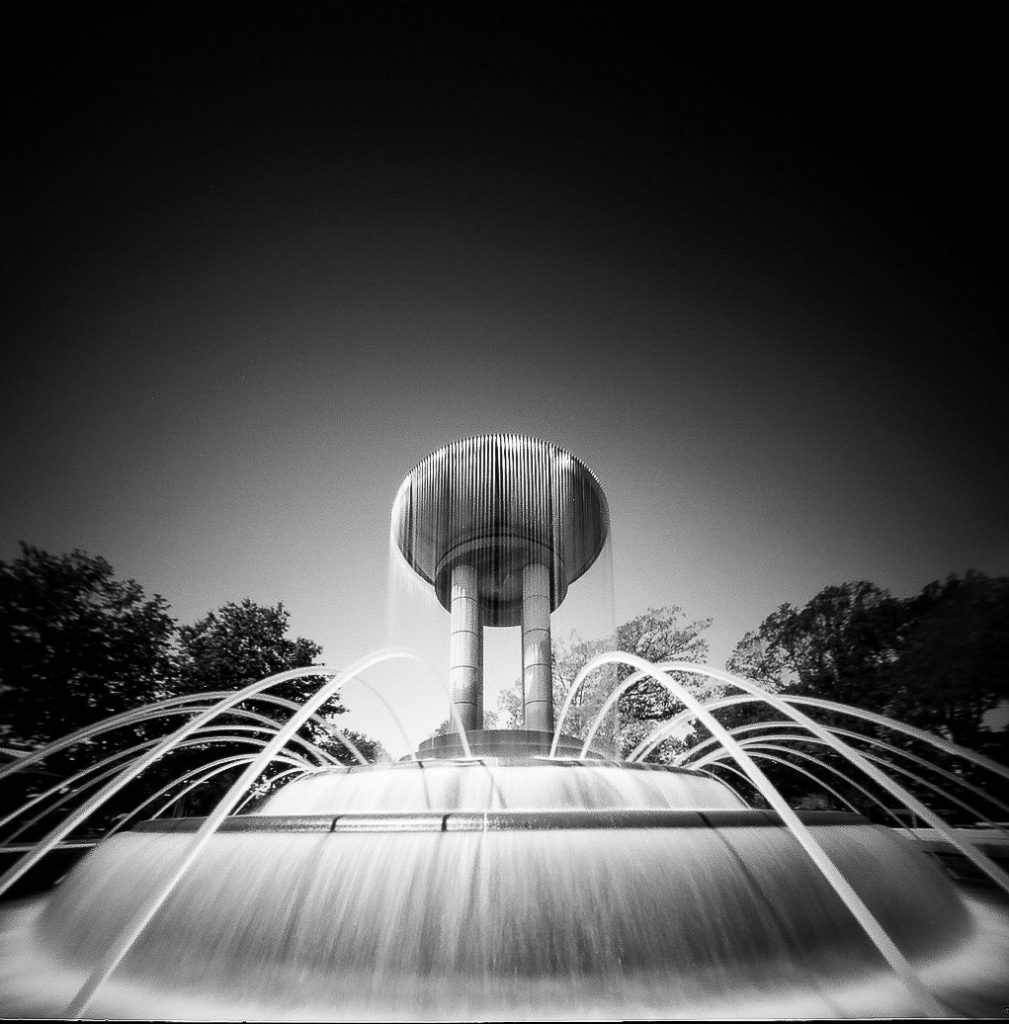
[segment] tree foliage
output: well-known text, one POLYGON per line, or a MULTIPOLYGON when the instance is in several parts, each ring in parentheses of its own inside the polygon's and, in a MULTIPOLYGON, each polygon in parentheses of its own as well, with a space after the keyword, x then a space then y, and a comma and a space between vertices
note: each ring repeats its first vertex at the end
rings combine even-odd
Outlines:
POLYGON ((993 578, 971 570, 962 579, 953 575, 928 585, 917 595, 900 600, 865 581, 826 587, 800 609, 785 603, 738 644, 728 664, 729 670, 788 692, 816 696, 886 714, 938 733, 962 745, 981 749, 998 741, 984 721, 986 715, 1009 697, 1009 578, 993 578))
POLYGON ((55 739, 75 729, 166 695, 173 689, 175 670, 172 645, 176 625, 166 601, 158 595, 148 597, 136 581, 116 579, 107 560, 78 551, 56 556, 24 544, 18 557, 10 563, 0 562, 0 732, 7 741, 33 746, 55 739))
MULTIPOLYGON (((321 646, 305 637, 289 637, 289 614, 282 604, 267 607, 245 599, 238 603, 229 602, 190 625, 183 625, 178 631, 178 687, 181 692, 196 692, 212 690, 236 690, 271 675, 312 665, 322 653, 321 646)), ((279 684, 269 692, 298 701, 317 689, 322 681, 322 677, 306 677, 279 684)))
MULTIPOLYGON (((707 643, 701 634, 712 624, 710 619, 687 621, 680 607, 670 606, 659 609, 651 609, 618 627, 615 637, 585 640, 574 634, 566 641, 553 640, 553 696, 555 709, 559 712, 585 664, 599 654, 613 650, 635 654, 654 663, 673 660, 703 662, 707 655, 707 643)), ((608 715, 598 735, 603 746, 609 745, 626 754, 658 721, 669 717, 678 704, 658 682, 643 680, 630 688, 619 700, 616 711, 608 715)), ((599 668, 590 675, 575 693, 563 724, 563 733, 578 738, 585 737, 607 698, 635 670, 625 664, 599 668)), ((524 720, 523 681, 519 680, 498 697, 498 715, 506 727, 521 728, 524 720)), ((681 675, 686 685, 696 692, 707 687, 698 677, 681 675)))
MULTIPOLYGON (((711 626, 711 618, 684 622, 684 613, 676 605, 660 609, 651 609, 617 628, 617 650, 634 654, 655 664, 667 661, 681 661, 703 663, 708 657, 708 642, 701 634, 711 626)), ((641 722, 667 719, 679 704, 661 684, 652 680, 643 680, 629 689, 620 702, 620 711, 622 718, 641 722)), ((684 677, 683 681, 696 692, 711 687, 697 676, 684 677)), ((621 682, 635 670, 622 665, 617 674, 621 682)))
MULTIPOLYGON (((1007 763, 1009 731, 992 724, 988 714, 1009 700, 1009 580, 973 572, 928 584, 918 595, 898 600, 866 581, 827 587, 801 608, 783 605, 738 644, 727 668, 777 690, 822 698, 887 715, 1007 763)), ((882 726, 856 725, 849 714, 816 712, 815 717, 825 724, 856 730, 987 788, 991 777, 964 761, 882 726)), ((841 790, 860 811, 881 820, 879 806, 828 772, 833 768, 848 774, 848 764, 823 746, 800 742, 788 744, 796 752, 787 759, 813 770, 841 790), (804 755, 814 757, 820 765, 797 759, 804 755)), ((950 783, 916 761, 912 776, 897 775, 902 784, 953 821, 969 824, 987 811, 972 811, 938 794, 929 782, 947 790, 950 783)), ((765 766, 777 786, 795 803, 812 798, 809 782, 782 765, 765 766)), ((768 712, 748 704, 719 715, 729 726, 767 720, 768 712)), ((894 800, 880 790, 876 795, 889 806, 894 800)), ((872 754, 871 742, 861 746, 872 754)))
POLYGON ((757 630, 746 635, 736 648, 727 665, 730 671, 790 692, 820 696, 865 708, 881 708, 885 702, 881 684, 885 671, 897 656, 904 620, 902 604, 871 583, 863 581, 825 588, 800 609, 785 603, 765 619, 757 630))
MULTIPOLYGON (((178 627, 163 597, 147 595, 135 580, 117 580, 108 561, 79 551, 57 556, 23 544, 18 558, 0 564, 0 744, 11 749, 35 747, 107 717, 171 695, 216 690, 233 691, 262 678, 317 662, 322 650, 314 641, 290 634, 289 614, 282 604, 263 606, 248 599, 224 605, 191 624, 178 627)), ((1009 731, 992 727, 989 714, 1009 700, 1009 579, 970 572, 931 583, 913 598, 897 599, 866 580, 827 587, 801 607, 783 604, 738 643, 727 667, 773 690, 817 696, 889 715, 1006 761, 1009 731)), ((605 650, 625 651, 654 662, 706 660, 709 619, 687 620, 680 608, 651 609, 618 627, 615 637, 584 640, 575 635, 553 643, 554 708, 560 709, 585 663, 605 650)), ((657 682, 643 679, 626 692, 604 722, 596 744, 624 754, 680 709, 680 703, 657 682)), ((111 752, 175 729, 179 719, 122 729, 116 740, 104 737, 47 760, 38 774, 6 790, 4 800, 15 805, 48 777, 60 777, 111 752)), ((576 693, 562 730, 569 735, 584 738, 609 694, 635 670, 618 665, 595 671, 576 693)), ((141 785, 152 792, 179 773, 222 756, 222 743, 208 742, 167 756, 145 771, 141 785)), ((500 696, 496 715, 503 727, 523 727, 522 681, 500 696)), ((772 777, 794 801, 823 800, 798 773, 771 767, 772 777)), ((284 682, 270 692, 300 703, 325 680, 319 675, 284 682)), ((778 717, 747 703, 717 712, 728 727, 778 717)), ((353 758, 327 731, 312 723, 300 732, 346 763, 353 758)), ((682 672, 678 677, 702 701, 719 696, 723 687, 701 676, 682 672)), ((668 739, 653 755, 663 761, 707 734, 702 728, 668 739)), ((235 777, 226 773, 190 800, 189 814, 199 810, 235 777)), ((350 738, 370 760, 384 754, 374 740, 353 733, 350 738)), ((824 765, 842 766, 828 751, 808 745, 800 751, 819 757, 824 765)), ((126 791, 105 810, 107 821, 125 807, 126 791)), ((342 708, 335 698, 322 712, 337 724, 342 708)), ((281 722, 289 712, 275 709, 271 716, 281 722)), ((495 714, 488 709, 484 722, 492 728, 495 714)), ((910 741, 886 737, 911 751, 910 741)))
MULTIPOLYGON (((262 606, 248 600, 224 605, 192 624, 178 628, 163 597, 147 595, 136 581, 116 579, 108 561, 79 551, 56 556, 23 544, 18 559, 0 563, 0 743, 12 757, 121 712, 133 710, 165 697, 208 691, 233 691, 275 673, 312 665, 322 652, 316 642, 289 634, 289 615, 282 605, 262 606)), ((112 754, 170 734, 183 722, 179 717, 162 716, 90 738, 5 781, 1 805, 16 807, 28 796, 112 754)), ((103 827, 167 783, 222 756, 257 752, 257 744, 207 738, 206 743, 173 750, 145 769, 142 775, 107 804, 93 824, 103 827)), ((329 730, 311 722, 298 732, 347 764, 355 758, 329 730)), ((189 813, 203 809, 237 776, 238 767, 207 783, 187 799, 189 813)), ((326 679, 311 675, 276 686, 269 691, 299 704, 326 679)), ((353 733, 348 736, 368 760, 384 754, 375 740, 353 733)), ((250 702, 247 706, 283 723, 291 711, 250 702)), ((224 714, 214 724, 249 725, 236 714, 224 714)), ((319 711, 333 717, 344 710, 335 699, 319 711)))
POLYGON ((962 745, 1000 755, 1005 740, 984 722, 987 714, 1009 698, 1009 578, 990 578, 980 572, 970 571, 962 579, 952 575, 925 587, 921 593, 904 603, 905 614, 899 655, 886 674, 886 713, 913 724, 936 731, 962 745))

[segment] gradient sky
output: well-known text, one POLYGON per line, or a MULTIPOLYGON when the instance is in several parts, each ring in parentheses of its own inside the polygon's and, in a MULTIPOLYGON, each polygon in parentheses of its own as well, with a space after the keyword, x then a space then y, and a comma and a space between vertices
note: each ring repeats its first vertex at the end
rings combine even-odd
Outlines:
POLYGON ((706 23, 671 5, 360 3, 310 4, 45 4, 9 38, 5 156, 2 559, 22 540, 56 552, 84 548, 168 599, 182 622, 243 596, 289 607, 294 630, 324 644, 327 661, 343 665, 386 643, 388 511, 400 480, 428 452, 458 437, 501 430, 535 435, 567 447, 595 469, 611 501, 616 620, 675 603, 691 618, 712 616, 711 661, 721 665, 742 635, 783 601, 802 604, 827 584, 865 578, 904 596, 953 571, 1009 572, 1002 255, 1004 215, 996 28, 980 21, 946 24, 795 20, 706 23))

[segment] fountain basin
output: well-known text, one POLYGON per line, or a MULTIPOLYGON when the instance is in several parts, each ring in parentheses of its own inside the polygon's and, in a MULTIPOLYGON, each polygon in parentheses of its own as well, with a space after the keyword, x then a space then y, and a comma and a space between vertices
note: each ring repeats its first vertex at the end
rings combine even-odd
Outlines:
POLYGON ((746 806, 734 791, 713 777, 692 770, 653 765, 634 765, 594 759, 550 759, 526 756, 513 750, 507 757, 447 758, 398 762, 394 764, 325 768, 290 782, 260 806, 258 813, 275 816, 373 812, 406 813, 517 810, 603 810, 700 808, 715 809, 742 809, 746 806))
MULTIPOLYGON (((257 814, 228 817, 98 995, 89 1013, 98 1016, 486 1019, 599 1017, 916 1015, 916 999, 891 975, 851 914, 774 813, 740 807, 564 806, 547 809, 435 804, 434 809, 272 813, 284 790, 257 814)), ((21 1001, 3 1007, 7 1012, 60 1013, 59 991, 69 997, 181 857, 203 819, 157 819, 112 837, 93 850, 24 925, 16 956, 33 966, 7 975, 21 1001)), ((803 821, 902 951, 930 977, 945 977, 953 1016, 995 1005, 994 981, 947 965, 977 962, 975 946, 993 949, 969 904, 913 845, 856 815, 806 811, 803 821)), ((375 794, 403 779, 457 778, 442 794, 466 792, 465 781, 525 772, 525 785, 583 774, 594 781, 675 779, 678 773, 586 764, 494 765, 479 762, 390 766, 323 773, 331 795, 364 780, 375 794)), ((302 808, 316 801, 311 777, 291 786, 302 808)))

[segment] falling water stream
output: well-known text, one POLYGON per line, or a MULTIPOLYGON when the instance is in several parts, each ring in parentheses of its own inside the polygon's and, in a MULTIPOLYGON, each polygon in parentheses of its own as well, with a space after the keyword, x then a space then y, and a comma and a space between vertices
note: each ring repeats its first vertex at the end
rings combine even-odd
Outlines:
MULTIPOLYGON (((220 759, 251 763, 207 819, 159 819, 110 836, 45 901, 14 905, 3 915, 2 1009, 13 1012, 104 1015, 466 1018, 760 1014, 791 1016, 975 1014, 994 997, 993 959, 1009 956, 1009 932, 997 910, 963 898, 928 860, 894 834, 853 814, 797 814, 765 794, 777 816, 751 810, 726 784, 693 770, 567 757, 511 759, 481 757, 354 767, 296 766, 299 773, 247 816, 229 817, 271 757, 282 756, 297 727, 369 659, 332 678, 273 738, 261 754, 220 759)), ((745 746, 772 743, 779 735, 734 738, 670 678, 674 691, 720 742, 697 762, 732 753, 750 781, 762 779, 745 746)), ((212 717, 203 709, 173 735, 177 744, 196 738, 212 717)), ((622 655, 608 655, 656 677, 663 671, 622 655)))
MULTIPOLYGON (((500 1019, 985 1016, 1002 1009, 1009 958, 1008 875, 972 836, 949 825, 907 786, 974 815, 976 804, 1009 810, 975 782, 883 741, 816 721, 817 710, 848 715, 930 745, 1005 782, 1009 769, 907 725, 831 702, 775 694, 717 669, 685 662, 654 664, 614 651, 586 662, 553 723, 549 617, 609 543, 608 502, 591 470, 562 448, 518 435, 491 435, 452 443, 418 464, 396 494, 391 535, 397 558, 431 591, 451 621, 449 685, 428 666, 450 709, 450 735, 432 737, 399 763, 370 765, 321 712, 361 672, 419 656, 404 650, 379 651, 342 670, 317 665, 281 673, 237 690, 167 699, 76 732, 0 769, 0 780, 116 731, 171 720, 171 735, 127 746, 29 797, 0 823, 6 855, 47 819, 63 817, 0 877, 2 895, 51 853, 80 841, 80 831, 139 775, 175 750, 227 746, 143 798, 49 894, 0 906, 0 1016, 218 1019, 500 1019), (979 896, 954 885, 904 828, 885 828, 852 811, 798 811, 789 805, 757 763, 784 764, 851 807, 823 773, 893 816, 904 807, 932 828, 935 843, 963 857, 992 885, 979 896), (483 729, 483 626, 520 627, 526 730, 483 729), (631 685, 652 679, 685 707, 622 761, 601 755, 597 734, 631 685), (581 686, 611 684, 621 664, 632 670, 577 741, 562 731, 581 686), (167 816, 187 794, 227 772, 239 774, 206 817, 167 816), (664 740, 695 722, 711 735, 667 765, 643 762, 664 740), (777 720, 729 730, 716 716, 721 708, 761 703, 777 720), (340 741, 358 763, 347 767, 297 732, 310 721, 340 741), (309 676, 326 680, 299 706, 268 692, 280 683, 309 676), (741 692, 702 703, 680 677, 692 672, 741 692), (751 808, 739 794, 752 787, 772 810, 751 808)), ((402 731, 408 730, 380 691, 365 682, 402 731)))

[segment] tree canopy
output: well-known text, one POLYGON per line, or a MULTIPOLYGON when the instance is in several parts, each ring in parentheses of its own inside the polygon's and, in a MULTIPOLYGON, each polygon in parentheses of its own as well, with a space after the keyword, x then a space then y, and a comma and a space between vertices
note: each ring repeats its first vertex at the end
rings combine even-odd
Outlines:
MULTIPOLYGON (((822 698, 886 715, 1007 763, 1009 730, 988 716, 1009 700, 1006 665, 1009 657, 1009 580, 971 571, 961 578, 953 575, 927 585, 919 594, 900 600, 868 582, 861 581, 826 587, 801 608, 783 604, 738 644, 728 664, 729 670, 755 679, 771 689, 822 698)), ((910 776, 900 776, 902 783, 936 807, 937 793, 949 786, 929 765, 985 787, 991 784, 986 772, 908 736, 880 726, 864 724, 857 731, 871 738, 864 749, 871 753, 874 738, 920 758, 910 776)), ((846 790, 831 769, 847 773, 848 764, 820 745, 790 741, 789 763, 809 766, 811 756, 836 787, 846 790)), ((765 766, 777 786, 796 803, 824 797, 810 792, 808 781, 781 763, 765 766)), ((750 704, 719 713, 724 724, 737 725, 767 720, 768 712, 750 704)), ((981 815, 949 799, 945 812, 951 820, 970 823, 981 815)), ((815 717, 826 725, 852 729, 851 715, 817 711, 815 717)), ((847 798, 865 814, 880 812, 864 794, 847 787, 847 798)))
POLYGON ((930 584, 918 595, 904 602, 904 619, 899 654, 885 674, 886 713, 907 722, 940 732, 958 744, 996 754, 1002 740, 985 721, 987 714, 1009 699, 1009 578, 990 578, 979 572, 968 572, 963 578, 951 577, 930 584))
MULTIPOLYGON (((555 639, 552 644, 554 705, 558 713, 583 666, 593 657, 610 650, 632 653, 655 663, 672 660, 703 662, 707 655, 707 643, 702 634, 711 624, 711 619, 687 621, 682 610, 675 606, 649 610, 618 627, 615 637, 585 640, 574 634, 566 641, 555 639)), ((615 713, 611 713, 598 734, 602 742, 626 753, 655 722, 669 717, 677 703, 658 682, 644 680, 631 687, 620 699, 615 713)), ((564 733, 579 738, 584 737, 609 694, 634 671, 627 665, 598 669, 578 690, 563 723, 564 733)), ((521 679, 499 696, 498 715, 505 727, 520 728, 524 720, 523 685, 521 679)), ((694 691, 707 685, 697 677, 683 678, 694 691)))
MULTIPOLYGON (((260 605, 248 599, 226 604, 190 624, 178 626, 164 597, 147 594, 135 580, 118 580, 108 562, 78 550, 58 556, 23 544, 17 559, 0 563, 0 744, 10 751, 37 747, 104 718, 171 695, 235 689, 277 673, 314 664, 322 652, 317 642, 290 633, 290 615, 282 604, 260 605)), ((780 605, 738 643, 726 667, 773 690, 820 697, 891 716, 1006 761, 1009 730, 992 725, 991 713, 1009 702, 1009 580, 973 571, 929 584, 919 594, 900 600, 866 580, 827 586, 803 606, 780 605)), ((553 644, 553 696, 558 712, 585 663, 606 649, 629 652, 651 661, 706 661, 708 619, 690 620, 673 605, 648 611, 619 626, 614 637, 584 640, 574 634, 553 644)), ((624 754, 680 709, 679 702, 654 680, 642 680, 629 689, 606 719, 595 744, 624 754)), ((584 738, 610 692, 633 672, 631 666, 619 665, 594 672, 580 689, 562 726, 566 734, 584 738)), ((176 728, 176 721, 132 725, 114 742, 106 737, 50 760, 44 770, 63 774, 101 756, 176 728)), ((220 756, 220 742, 208 741, 161 759, 143 774, 148 788, 162 785, 178 771, 220 756)), ((522 683, 520 679, 498 699, 497 720, 505 727, 522 727, 524 717, 522 683)), ((353 757, 326 729, 310 723, 299 733, 345 763, 353 757)), ((275 687, 273 693, 299 703, 319 686, 323 677, 307 676, 275 687)), ((717 712, 728 726, 765 720, 769 712, 747 703, 717 712)), ((652 756, 663 761, 707 734, 703 729, 668 739, 652 756)), ((704 701, 721 695, 722 685, 686 672, 678 678, 704 701)), ((370 760, 384 753, 374 741, 353 733, 349 737, 370 760)), ((770 769, 797 796, 807 784, 795 773, 770 769)), ((344 710, 335 698, 323 710, 323 716, 338 716, 344 710)), ((810 747, 825 765, 833 756, 810 747)), ((15 785, 3 799, 22 800, 15 785)), ((207 785, 204 799, 227 780, 207 785)), ((494 711, 486 712, 486 725, 494 725, 494 711)), ((35 784, 22 779, 24 793, 35 784)))
MULTIPOLYGON (((79 551, 57 556, 24 544, 18 557, 9 563, 0 562, 0 743, 11 757, 46 744, 109 717, 171 696, 217 690, 233 691, 273 674, 314 664, 322 648, 307 638, 289 635, 289 615, 283 605, 263 606, 248 599, 228 603, 190 625, 178 626, 164 597, 147 595, 137 581, 117 579, 108 561, 79 551)), ((169 734, 181 724, 180 718, 163 716, 104 732, 46 758, 45 764, 6 780, 2 804, 16 807, 27 795, 100 760, 169 734)), ((98 822, 104 824, 168 782, 223 755, 259 750, 251 738, 247 746, 208 737, 206 743, 175 749, 150 766, 103 810, 98 822)), ((310 722, 298 732, 345 764, 355 758, 330 731, 310 722)), ((324 681, 320 676, 307 676, 276 686, 269 692, 299 703, 324 681)), ((189 809, 205 807, 234 777, 234 772, 216 777, 189 799, 189 809)), ((367 759, 383 754, 376 742, 352 732, 349 738, 367 759)), ((216 722, 246 727, 249 720, 227 713, 216 722)), ((323 716, 339 715, 344 708, 334 699, 320 710, 323 716)), ((280 723, 290 714, 287 710, 266 707, 264 712, 280 723)))
POLYGON ((869 582, 861 581, 826 587, 800 609, 785 603, 739 642, 728 664, 729 670, 788 692, 816 696, 876 711, 936 732, 960 744, 982 750, 998 739, 985 723, 985 716, 1009 697, 1009 580, 970 570, 962 579, 953 575, 930 584, 915 596, 898 600, 869 582))
POLYGON ((0 732, 5 741, 35 746, 63 735, 79 727, 163 696, 173 688, 175 621, 170 614, 168 602, 159 595, 148 596, 134 580, 117 580, 108 561, 76 550, 69 554, 53 555, 24 544, 18 557, 10 563, 0 561, 0 732))
MULTIPOLYGON (((311 666, 323 653, 320 645, 305 637, 289 637, 289 614, 281 602, 274 606, 262 606, 246 598, 240 602, 229 602, 190 625, 181 626, 178 631, 177 684, 181 692, 237 689, 269 676, 292 669, 311 666)), ((321 681, 317 676, 281 684, 270 692, 297 700, 315 690, 321 681)))
POLYGON ((727 663, 730 671, 790 692, 821 696, 866 708, 881 708, 886 701, 881 689, 884 670, 896 657, 905 616, 902 604, 871 583, 862 581, 824 588, 801 609, 785 603, 767 617, 755 631, 746 634, 727 663))
MULTIPOLYGON (((702 635, 711 625, 712 618, 685 621, 683 611, 674 605, 660 609, 651 609, 618 627, 616 637, 616 649, 634 654, 655 664, 667 661, 681 661, 702 663, 708 658, 708 642, 702 635)), ((664 687, 652 680, 644 680, 630 688, 621 699, 620 710, 622 718, 641 722, 669 718, 677 703, 664 687)), ((618 672, 619 681, 626 679, 634 670, 622 665, 618 672)), ((690 686, 695 689, 705 687, 709 684, 690 676, 690 686)))

